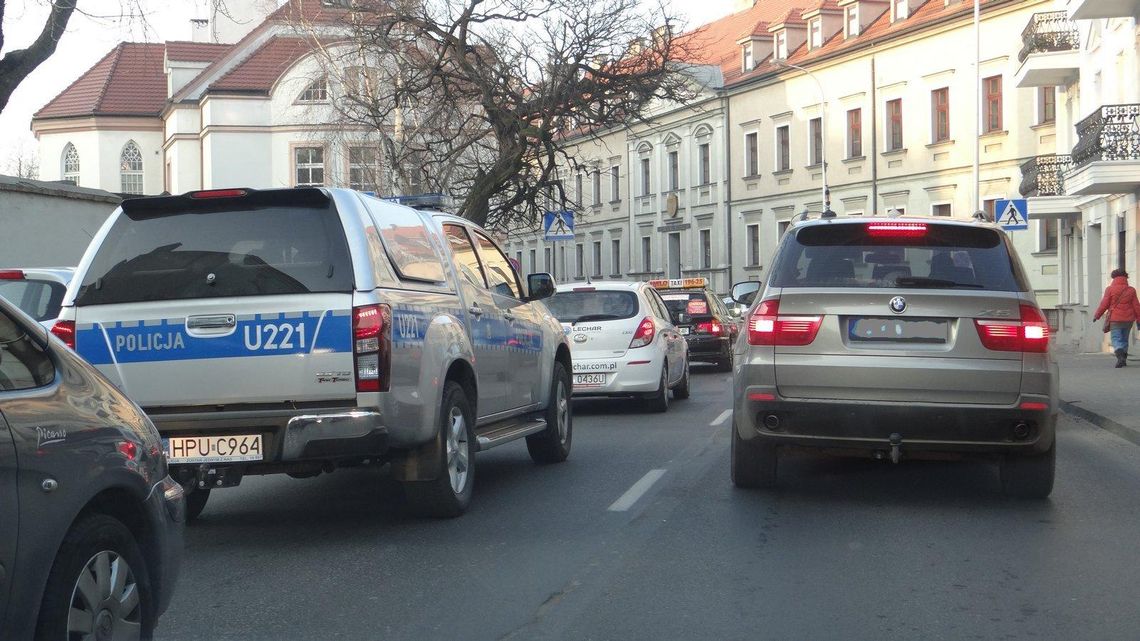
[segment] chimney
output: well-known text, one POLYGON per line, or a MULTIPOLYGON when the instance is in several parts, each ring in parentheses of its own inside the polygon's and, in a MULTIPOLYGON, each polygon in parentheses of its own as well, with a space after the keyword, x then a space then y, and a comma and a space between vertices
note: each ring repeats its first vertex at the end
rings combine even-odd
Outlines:
POLYGON ((193 42, 212 42, 209 26, 209 20, 204 18, 193 18, 190 20, 191 26, 191 36, 190 40, 193 42))

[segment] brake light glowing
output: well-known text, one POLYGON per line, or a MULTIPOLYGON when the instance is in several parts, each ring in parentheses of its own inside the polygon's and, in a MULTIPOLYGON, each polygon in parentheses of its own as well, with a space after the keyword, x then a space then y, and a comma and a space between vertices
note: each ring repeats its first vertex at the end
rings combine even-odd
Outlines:
POLYGON ((1048 352, 1050 333, 1048 323, 1043 314, 1036 306, 1023 304, 1020 307, 1020 321, 978 319, 974 320, 982 345, 991 351, 1002 351, 1036 353, 1048 352))
POLYGON ((655 326, 653 320, 649 317, 645 317, 640 322, 629 346, 632 349, 646 346, 652 343, 655 336, 655 326))
POLYGON ((68 320, 59 320, 51 327, 51 333, 57 337, 62 341, 70 348, 74 350, 76 345, 76 340, 75 336, 76 332, 75 322, 68 320))
POLYGON ((876 237, 918 237, 925 236, 927 232, 927 224, 918 222, 904 222, 879 221, 866 224, 866 230, 869 236, 876 237))
POLYGON ((0 280, 22 280, 26 277, 22 270, 0 270, 0 280))
POLYGON ((695 331, 699 333, 711 334, 719 336, 723 334, 724 328, 719 322, 715 320, 703 322, 696 324, 695 331))
POLYGON ((352 325, 354 342, 355 382, 357 392, 384 392, 390 390, 391 350, 391 311, 389 305, 368 305, 354 308, 352 325))
POLYGON ((247 191, 243 189, 218 189, 216 190, 206 190, 190 192, 189 197, 193 199, 211 199, 222 198, 243 197, 247 195, 247 191))
POLYGON ((779 315, 779 299, 770 299, 761 302, 754 311, 748 322, 748 344, 755 345, 805 346, 813 342, 822 324, 822 315, 807 316, 779 315))

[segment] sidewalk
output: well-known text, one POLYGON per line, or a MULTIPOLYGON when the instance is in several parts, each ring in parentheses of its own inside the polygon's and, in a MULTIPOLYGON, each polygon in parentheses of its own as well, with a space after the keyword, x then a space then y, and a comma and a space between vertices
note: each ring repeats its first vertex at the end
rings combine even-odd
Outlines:
POLYGON ((1127 368, 1114 369, 1115 357, 1109 353, 1098 354, 1057 354, 1061 382, 1060 387, 1061 410, 1088 421, 1140 446, 1140 354, 1130 355, 1127 368))

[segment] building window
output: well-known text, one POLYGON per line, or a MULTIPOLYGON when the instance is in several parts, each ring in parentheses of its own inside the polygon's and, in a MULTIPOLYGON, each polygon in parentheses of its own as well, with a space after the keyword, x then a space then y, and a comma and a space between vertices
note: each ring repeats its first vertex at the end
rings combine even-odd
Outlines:
POLYGON ((903 149, 902 112, 902 108, 901 99, 896 99, 887 102, 887 151, 894 151, 903 149))
POLYGON ((982 210, 985 214, 988 221, 995 221, 995 215, 996 213, 995 208, 997 199, 987 199, 983 201, 983 206, 982 210))
POLYGON ((809 121, 809 130, 810 138, 809 157, 811 165, 822 165, 823 161, 823 147, 822 124, 821 118, 814 118, 809 121))
POLYGON ((600 206, 601 202, 601 175, 600 170, 595 169, 592 174, 593 200, 593 206, 600 206))
POLYGON ((908 4, 909 0, 892 0, 892 16, 891 18, 892 22, 900 20, 905 20, 908 16, 908 4))
POLYGON ((699 238, 701 255, 701 269, 711 269, 711 229, 701 229, 699 232, 699 238))
POLYGON ((537 258, 537 254, 536 249, 530 249, 528 253, 529 261, 529 273, 534 273, 538 271, 537 258))
POLYGON ((577 173, 575 177, 575 196, 576 202, 580 205, 585 203, 583 177, 581 173, 577 173))
POLYGON ((858 108, 847 111, 847 130, 848 152, 848 158, 857 158, 862 156, 862 140, 861 109, 858 108))
POLYGON ((987 78, 983 80, 984 92, 984 101, 983 105, 984 111, 983 120, 985 133, 1001 131, 1003 127, 1002 116, 1002 75, 987 78))
POLYGON ((642 268, 643 272, 650 272, 652 269, 651 242, 651 237, 647 236, 643 236, 641 240, 642 248, 642 268))
POLYGON ((940 203, 932 205, 932 209, 931 214, 934 216, 939 216, 948 217, 952 215, 952 205, 949 203, 940 203))
POLYGON ((787 125, 777 127, 776 132, 777 147, 776 150, 776 171, 784 171, 790 169, 790 127, 787 125))
POLYGON ((743 54, 742 67, 743 72, 751 71, 754 65, 753 58, 753 50, 752 45, 743 45, 742 56, 743 54))
POLYGON ((615 165, 610 167, 610 202, 616 202, 620 201, 620 185, 619 166, 615 165))
POLYGON ((677 190, 679 185, 679 156, 677 151, 670 151, 668 154, 668 190, 673 191, 677 190))
POLYGON ((709 143, 703 143, 698 146, 699 174, 699 184, 704 185, 711 183, 710 151, 710 147, 709 143))
POLYGON ((550 247, 544 247, 544 271, 547 273, 553 273, 552 250, 550 247))
POLYGON ((845 8, 845 38, 852 38, 859 35, 859 23, 857 9, 857 5, 853 5, 845 8))
POLYGON ((752 266, 758 266, 760 262, 759 224, 747 225, 747 265, 752 266))
POLYGON ((745 136, 746 170, 746 176, 758 176, 758 133, 750 133, 745 136))
POLYGON ((788 57, 787 44, 787 31, 782 29, 777 31, 775 37, 775 58, 780 59, 785 59, 788 57))
POLYGON ((640 162, 641 168, 641 195, 646 196, 650 194, 650 158, 641 158, 640 162))
POLYGON ((1038 124, 1045 124, 1054 123, 1056 119, 1056 88, 1052 86, 1039 87, 1038 112, 1038 124))
POLYGON ((822 20, 819 18, 815 18, 809 22, 809 49, 814 50, 822 46, 822 31, 821 24, 822 20))
POLYGON ((130 141, 122 148, 120 159, 121 193, 128 194, 143 194, 143 161, 141 153, 135 141, 130 141))
POLYGON ((298 147, 294 149, 295 173, 294 186, 322 186, 324 182, 324 164, 323 155, 324 149, 320 147, 298 147))
POLYGON ((1059 238, 1059 218, 1042 218, 1040 225, 1042 235, 1040 245, 1041 251, 1050 252, 1055 252, 1058 250, 1059 238))
POLYGON ((298 102, 306 103, 325 102, 328 97, 327 78, 322 77, 309 84, 298 98, 298 102))
POLYGON ((622 273, 620 256, 620 239, 611 239, 611 275, 619 275, 622 273))
POLYGON ((950 138, 949 127, 949 101, 948 97, 949 91, 948 87, 931 91, 932 113, 932 143, 947 142, 950 138))
POLYGON ((69 143, 65 146, 62 158, 62 170, 61 174, 63 180, 78 186, 79 182, 80 166, 80 159, 76 148, 73 144, 69 143))
POLYGON ((349 147, 349 188, 361 191, 381 193, 381 174, 378 148, 370 146, 349 147))
POLYGON ((575 245, 575 275, 580 278, 585 276, 584 261, 584 248, 582 242, 575 245))
POLYGON ((592 247, 592 268, 594 276, 602 276, 602 241, 594 241, 592 247))

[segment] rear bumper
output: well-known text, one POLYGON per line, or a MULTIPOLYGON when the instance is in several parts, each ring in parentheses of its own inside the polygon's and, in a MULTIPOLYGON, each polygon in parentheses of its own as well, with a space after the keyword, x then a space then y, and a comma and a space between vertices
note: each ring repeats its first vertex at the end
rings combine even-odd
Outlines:
POLYGON ((982 405, 915 403, 888 403, 782 399, 774 388, 753 386, 744 390, 735 403, 736 429, 743 440, 761 439, 769 444, 812 448, 881 451, 891 448, 892 435, 897 435, 902 451, 988 453, 1043 452, 1053 444, 1057 404, 1048 397, 1024 395, 1014 405, 982 405), (1042 403, 1049 409, 1021 409, 1021 403, 1042 403))
POLYGON ((729 359, 732 355, 732 341, 729 337, 707 336, 689 334, 686 338, 688 346, 690 359, 696 361, 718 360, 729 359))
MULTIPOLYGON (((658 390, 660 383, 663 355, 659 353, 651 355, 636 353, 637 358, 628 358, 619 362, 616 371, 607 372, 606 385, 587 386, 576 385, 571 392, 573 397, 598 396, 620 396, 654 392, 658 390)), ((583 361, 587 366, 590 361, 583 361)), ((594 372, 579 372, 578 374, 594 372)))

